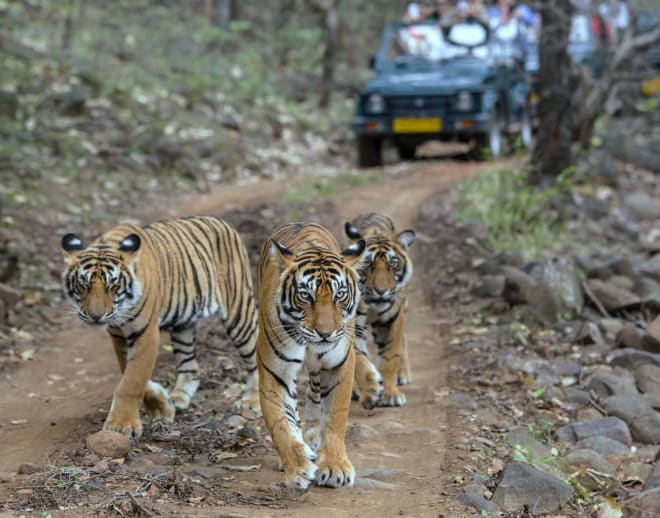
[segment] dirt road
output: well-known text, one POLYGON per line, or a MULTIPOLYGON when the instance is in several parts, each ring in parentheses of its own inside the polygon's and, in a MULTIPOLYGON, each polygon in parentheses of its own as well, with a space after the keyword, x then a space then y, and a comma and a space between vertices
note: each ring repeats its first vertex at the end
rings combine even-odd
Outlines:
MULTIPOLYGON (((168 498, 155 499, 151 511, 180 516, 453 516, 444 488, 449 481, 452 459, 445 456, 448 431, 455 425, 447 414, 447 362, 442 325, 443 308, 430 306, 422 286, 433 281, 425 276, 424 263, 435 258, 420 257, 413 245, 413 260, 416 266, 407 321, 407 333, 414 383, 403 388, 409 401, 405 407, 366 411, 356 403, 352 405, 348 442, 349 454, 361 477, 354 489, 330 490, 315 488, 302 497, 286 496, 276 487, 282 476, 276 469, 276 455, 267 445, 231 460, 237 465, 260 466, 254 471, 229 471, 199 457, 193 466, 201 479, 217 481, 225 489, 245 498, 224 498, 222 491, 202 499, 182 499, 180 503, 168 498), (256 505, 258 498, 264 499, 268 505, 256 505)), ((72 450, 83 456, 85 434, 100 428, 118 377, 111 346, 103 334, 89 329, 70 318, 72 323, 40 348, 34 360, 15 372, 8 373, 0 382, 0 443, 3 447, 0 463, 0 472, 14 473, 20 464, 28 462, 41 467, 58 462, 59 457, 70 459, 72 450)), ((336 212, 325 222, 323 214, 316 215, 337 234, 341 236, 341 223, 361 212, 380 211, 390 215, 399 228, 416 227, 420 206, 458 180, 467 177, 483 166, 464 162, 441 161, 419 163, 394 176, 388 175, 384 182, 356 188, 333 200, 336 212)), ((227 189, 202 198, 189 201, 169 212, 184 215, 199 213, 224 214, 229 211, 267 203, 276 204, 285 188, 281 183, 272 183, 227 189)), ((29 502, 36 490, 20 477, 5 476, 11 481, 0 485, 0 502, 7 501, 13 509, 21 508, 21 502, 29 502)), ((442 236, 420 234, 419 241, 441 245, 442 236)), ((83 508, 60 511, 63 516, 84 515, 91 510, 83 508)), ((146 456, 159 448, 138 444, 138 451, 146 456)), ((172 357, 166 352, 158 363, 172 364, 172 357)), ((184 473, 190 464, 185 458, 179 469, 184 473)), ((111 506, 97 507, 97 511, 114 512, 111 506)))

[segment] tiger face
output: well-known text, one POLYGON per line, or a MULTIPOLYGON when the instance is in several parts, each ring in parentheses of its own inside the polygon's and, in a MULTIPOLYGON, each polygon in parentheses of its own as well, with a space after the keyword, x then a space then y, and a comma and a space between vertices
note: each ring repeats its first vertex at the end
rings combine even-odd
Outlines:
POLYGON ((354 267, 360 262, 365 245, 364 241, 355 243, 339 254, 323 250, 311 250, 296 256, 282 244, 272 241, 285 269, 281 278, 281 287, 277 302, 278 316, 288 334, 299 343, 312 343, 320 346, 332 344, 342 339, 346 333, 347 326, 355 315, 360 296, 358 275, 354 267))
MULTIPOLYGON (((375 305, 392 303, 397 294, 408 282, 412 275, 412 264, 407 252, 415 237, 414 230, 404 230, 392 239, 388 236, 380 235, 374 235, 366 238, 366 248, 362 265, 359 269, 360 281, 363 289, 364 299, 366 303, 375 305)), ((346 223, 346 233, 352 239, 363 239, 359 230, 349 223, 346 223)))
POLYGON ((90 325, 104 325, 121 322, 130 308, 135 305, 141 294, 141 287, 134 270, 141 241, 137 234, 132 234, 123 239, 117 246, 97 241, 85 249, 82 239, 75 234, 66 234, 62 240, 62 248, 67 266, 62 277, 65 296, 78 311, 79 318, 90 325))

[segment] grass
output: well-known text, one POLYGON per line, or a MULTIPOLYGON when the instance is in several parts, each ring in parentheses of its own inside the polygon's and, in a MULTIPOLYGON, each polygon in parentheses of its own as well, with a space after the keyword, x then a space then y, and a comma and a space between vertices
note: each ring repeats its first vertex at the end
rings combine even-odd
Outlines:
POLYGON ((528 172, 525 168, 499 168, 486 171, 460 184, 458 190, 458 218, 463 224, 476 223, 484 227, 482 245, 491 252, 517 252, 527 259, 537 259, 552 256, 559 248, 567 245, 568 238, 556 207, 567 193, 579 183, 579 177, 574 169, 569 170, 559 176, 551 188, 539 189, 530 185, 527 180, 528 172))

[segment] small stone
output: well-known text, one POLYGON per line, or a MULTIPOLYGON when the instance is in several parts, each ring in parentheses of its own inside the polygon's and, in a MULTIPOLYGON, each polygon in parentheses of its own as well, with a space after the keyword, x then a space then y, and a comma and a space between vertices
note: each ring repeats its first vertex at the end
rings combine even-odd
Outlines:
POLYGON ((43 468, 32 463, 24 463, 19 466, 17 473, 20 475, 27 475, 35 473, 43 470, 43 468))
POLYGON ((613 366, 619 366, 633 371, 637 366, 645 363, 649 363, 660 367, 660 354, 657 354, 632 348, 625 348, 612 352, 608 357, 608 363, 613 366))
POLYGON ((618 287, 630 291, 632 291, 634 287, 634 283, 632 279, 625 276, 619 275, 614 275, 608 279, 608 281, 618 287))
POLYGON ((631 454, 630 448, 621 442, 604 436, 593 436, 577 442, 574 449, 589 449, 595 451, 600 454, 606 456, 618 456, 623 457, 631 454))
POLYGON ((645 490, 660 488, 660 462, 655 462, 652 470, 645 482, 644 487, 645 490))
POLYGON ((644 262, 639 265, 639 270, 640 274, 656 281, 660 283, 660 254, 656 254, 650 259, 644 262))
POLYGON ((564 388, 565 399, 569 402, 584 405, 589 404, 591 397, 588 391, 574 387, 570 386, 564 388))
POLYGON ((561 376, 579 376, 582 371, 582 366, 578 362, 572 361, 558 361, 556 367, 557 373, 561 376))
POLYGON ((590 279, 588 282, 589 287, 598 301, 609 311, 613 311, 629 305, 639 303, 640 301, 639 297, 630 291, 619 287, 606 281, 598 279, 590 279))
MULTIPOLYGON (((623 465, 621 479, 624 481, 635 481, 644 484, 649 478, 653 472, 654 466, 650 464, 641 462, 631 462, 623 465)), ((646 485, 643 489, 650 489, 646 485)))
POLYGON ((656 353, 660 352, 660 315, 657 315, 653 321, 647 325, 644 335, 641 340, 641 349, 656 353))
POLYGON ((477 410, 477 404, 472 397, 466 394, 461 392, 456 392, 458 393, 451 394, 448 399, 450 405, 457 408, 461 408, 469 410, 477 410))
POLYGON ((474 493, 466 493, 458 496, 458 501, 467 506, 472 506, 479 512, 483 515, 485 512, 488 516, 490 513, 497 513, 499 509, 497 505, 491 501, 487 500, 481 495, 474 493))
POLYGON ((602 436, 619 441, 628 446, 631 446, 632 440, 628 426, 625 421, 617 417, 605 417, 585 422, 572 423, 561 427, 555 433, 557 440, 561 442, 572 443, 595 436, 602 436))
MULTIPOLYGON (((592 472, 591 474, 581 473, 578 477, 579 482, 586 488, 590 490, 594 490, 603 489, 608 486, 614 481, 613 476, 615 472, 615 468, 607 462, 603 456, 594 450, 586 449, 576 449, 568 453, 564 458, 572 467, 582 470, 589 469, 605 476, 596 475, 592 472)), ((569 469, 568 472, 573 472, 569 469)))
POLYGON ((472 290, 472 294, 479 297, 501 297, 504 291, 505 279, 504 275, 488 275, 483 277, 480 284, 472 290))
POLYGON ((399 486, 398 485, 371 479, 367 478, 362 478, 358 477, 355 482, 355 486, 360 488, 373 489, 392 491, 397 490, 399 486))
POLYGON ((370 440, 376 437, 381 434, 377 430, 370 426, 357 423, 351 423, 348 427, 346 434, 346 440, 358 443, 365 443, 370 440))
POLYGON ((624 203, 630 210, 637 219, 646 220, 651 220, 660 218, 660 204, 648 194, 644 192, 634 192, 624 197, 624 203))
POLYGON ((608 414, 621 418, 630 426, 630 430, 632 437, 641 442, 649 444, 654 444, 660 442, 660 416, 646 400, 638 396, 611 396, 602 402, 604 408, 608 414))
POLYGON ((624 325, 615 337, 615 342, 617 346, 623 348, 625 347, 637 349, 642 349, 642 339, 645 333, 641 329, 633 324, 628 323, 624 325))
POLYGON ((600 327, 604 332, 607 338, 614 340, 618 333, 623 327, 624 323, 621 319, 613 318, 602 318, 599 323, 600 327))
POLYGON ((639 390, 644 393, 649 393, 660 394, 660 367, 650 364, 645 364, 635 368, 635 377, 639 390))
POLYGON ((614 395, 630 395, 637 396, 638 392, 633 379, 612 373, 600 372, 594 374, 589 384, 588 388, 597 394, 601 398, 608 397, 614 395))
POLYGON ((0 472, 0 483, 10 483, 14 481, 16 477, 16 473, 0 472))
POLYGON ((247 423, 247 419, 239 415, 233 415, 226 419, 225 424, 227 427, 236 429, 241 428, 247 423))
POLYGON ((6 308, 11 308, 21 300, 23 296, 23 292, 4 283, 0 283, 0 298, 5 304, 6 308))
POLYGON ((494 493, 492 501, 504 511, 514 511, 521 510, 524 506, 538 514, 555 512, 568 501, 572 494, 572 488, 561 480, 551 475, 545 473, 525 463, 515 462, 505 466, 502 477, 494 493))
POLYGON ((656 488, 654 489, 646 490, 638 494, 633 497, 622 502, 622 509, 626 518, 652 518, 660 516, 660 488, 656 488))
POLYGON ((578 329, 573 343, 584 345, 596 344, 597 345, 604 345, 604 339, 598 326, 592 322, 584 322, 578 329))
POLYGON ((378 480, 391 480, 395 475, 397 471, 386 469, 363 468, 358 472, 358 476, 378 480))
POLYGON ((129 438, 117 432, 109 431, 99 431, 87 437, 87 446, 93 453, 101 457, 106 457, 117 458, 124 457, 130 451, 131 447, 129 438))

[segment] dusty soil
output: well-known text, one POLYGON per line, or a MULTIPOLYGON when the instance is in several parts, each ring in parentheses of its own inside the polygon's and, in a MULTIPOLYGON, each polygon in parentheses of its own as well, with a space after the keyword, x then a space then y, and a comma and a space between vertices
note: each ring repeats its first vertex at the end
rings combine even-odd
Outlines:
MULTIPOLYGON (((448 408, 448 364, 461 361, 447 344, 450 327, 461 310, 455 297, 437 296, 441 278, 429 278, 427 271, 437 276, 469 266, 469 259, 459 248, 464 238, 449 225, 429 227, 429 214, 438 214, 449 186, 484 166, 468 162, 421 162, 383 172, 384 182, 356 187, 335 198, 293 208, 280 205, 285 184, 273 182, 223 189, 211 195, 162 206, 167 214, 222 214, 242 232, 253 257, 273 225, 292 215, 307 214, 325 224, 339 236, 344 221, 363 211, 379 211, 389 214, 398 226, 416 228, 419 236, 413 251, 415 278, 411 288, 407 332, 414 383, 403 388, 409 400, 404 408, 365 410, 353 402, 348 439, 349 454, 361 477, 354 489, 332 490, 313 488, 303 496, 292 495, 281 489, 277 460, 261 420, 253 415, 234 416, 230 406, 240 388, 241 365, 222 333, 210 324, 201 331, 199 341, 205 375, 196 403, 167 430, 146 426, 145 436, 135 446, 125 464, 100 463, 85 447, 85 435, 101 428, 119 374, 107 338, 64 315, 68 324, 38 349, 35 359, 0 380, 0 476, 0 510, 13 510, 19 515, 36 515, 47 509, 54 516, 112 515, 241 516, 461 516, 467 514, 450 498, 457 492, 451 482, 465 465, 453 441, 466 426, 448 408), (32 475, 11 476, 23 462, 33 464, 39 471, 32 475)), ((155 377, 166 385, 174 363, 170 352, 162 352, 155 377)))

